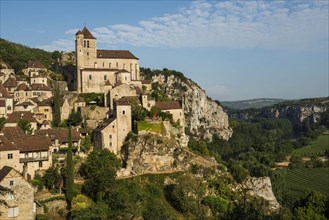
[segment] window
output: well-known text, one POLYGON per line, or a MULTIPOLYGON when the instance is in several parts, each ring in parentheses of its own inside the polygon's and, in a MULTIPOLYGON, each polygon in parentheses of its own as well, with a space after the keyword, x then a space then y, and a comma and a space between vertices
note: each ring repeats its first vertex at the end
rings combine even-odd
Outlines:
POLYGON ((84 47, 86 47, 86 41, 84 39, 84 47))
POLYGON ((122 113, 125 114, 125 110, 124 109, 122 113))
POLYGON ((18 216, 19 208, 17 207, 9 207, 8 210, 8 217, 17 217, 18 216))
POLYGON ((87 56, 89 56, 89 52, 87 52, 87 56))
POLYGON ((108 80, 107 79, 107 76, 105 74, 104 76, 104 81, 108 80))
POLYGON ((39 167, 42 167, 43 166, 42 161, 39 161, 39 167))
POLYGON ((11 153, 9 154, 8 155, 8 159, 13 159, 13 154, 11 153))
POLYGON ((14 185, 14 181, 12 179, 10 182, 9 180, 9 185, 12 186, 14 185))
POLYGON ((89 48, 89 39, 87 42, 87 48, 89 48))
POLYGON ((127 77, 125 77, 125 80, 127 80, 127 77))
POLYGON ((126 67, 126 64, 123 64, 123 69, 127 68, 126 67))
POLYGON ((105 65, 103 61, 102 66, 104 69, 104 65, 105 65))
POLYGON ((92 80, 92 75, 89 75, 89 80, 92 80))
POLYGON ((11 110, 11 106, 9 105, 7 108, 7 110, 11 110))
POLYGON ((112 146, 112 142, 109 143, 110 147, 112 146))
POLYGON ((112 135, 109 135, 109 138, 112 139, 112 135))

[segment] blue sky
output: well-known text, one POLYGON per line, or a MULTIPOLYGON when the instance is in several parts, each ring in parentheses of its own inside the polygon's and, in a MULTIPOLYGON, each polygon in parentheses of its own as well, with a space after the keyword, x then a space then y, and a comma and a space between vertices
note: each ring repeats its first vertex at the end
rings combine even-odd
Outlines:
POLYGON ((209 96, 220 101, 237 100, 266 97, 291 99, 328 96, 329 90, 328 65, 328 23, 329 9, 328 0, 308 1, 163 1, 7 1, 1 0, 0 34, 1 38, 26 45, 51 51, 55 50, 74 51, 74 34, 86 24, 90 31, 96 36, 98 49, 130 49, 139 59, 142 67, 174 69, 180 71, 203 87, 209 96))

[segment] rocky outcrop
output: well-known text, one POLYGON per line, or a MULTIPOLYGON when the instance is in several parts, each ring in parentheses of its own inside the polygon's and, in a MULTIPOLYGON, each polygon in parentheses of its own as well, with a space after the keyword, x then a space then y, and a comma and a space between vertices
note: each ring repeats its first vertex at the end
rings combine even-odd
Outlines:
POLYGON ((325 112, 327 108, 324 106, 317 106, 313 105, 311 106, 287 106, 279 108, 271 108, 264 110, 261 114, 261 116, 268 118, 278 119, 279 118, 289 119, 292 123, 300 127, 303 125, 303 121, 307 118, 310 118, 310 122, 312 123, 316 123, 319 119, 321 115, 321 113, 325 112))
POLYGON ((254 177, 248 179, 242 183, 238 185, 237 190, 241 191, 250 196, 257 197, 259 197, 263 199, 267 202, 268 202, 268 212, 275 212, 279 210, 280 209, 280 205, 277 200, 272 190, 272 188, 271 181, 269 177, 260 177, 258 178, 254 177))
POLYGON ((189 133, 190 133, 194 136, 201 137, 206 139, 211 140, 214 134, 218 134, 222 139, 227 140, 232 136, 232 130, 229 126, 227 114, 223 110, 219 104, 208 97, 203 89, 200 88, 197 84, 192 81, 188 79, 184 79, 176 77, 172 75, 168 77, 164 77, 163 75, 159 75, 153 78, 153 83, 158 83, 158 85, 163 92, 170 97, 176 100, 181 100, 184 110, 186 122, 186 127, 189 133))
POLYGON ((172 136, 168 137, 164 134, 161 134, 149 132, 145 132, 135 136, 131 137, 129 141, 122 147, 122 157, 125 164, 125 168, 118 172, 118 177, 121 177, 135 175, 149 173, 175 172, 188 169, 190 165, 191 155, 184 151, 182 146, 180 142, 181 138, 176 138, 172 136))

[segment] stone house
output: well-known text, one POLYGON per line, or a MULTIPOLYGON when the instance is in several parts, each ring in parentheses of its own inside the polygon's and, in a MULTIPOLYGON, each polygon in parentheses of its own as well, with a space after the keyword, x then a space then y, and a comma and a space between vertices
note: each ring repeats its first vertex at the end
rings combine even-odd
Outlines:
POLYGON ((26 83, 22 83, 18 85, 14 92, 14 100, 17 102, 23 102, 32 97, 29 85, 25 84, 26 83))
POLYGON ((38 124, 42 124, 46 121, 51 123, 53 119, 52 108, 52 99, 50 98, 46 99, 38 98, 34 98, 32 99, 36 104, 36 105, 33 110, 36 119, 38 124))
POLYGON ((136 90, 134 87, 124 83, 120 84, 119 84, 112 88, 105 97, 105 106, 109 106, 110 108, 110 109, 114 110, 114 106, 113 104, 114 100, 117 100, 123 98, 121 97, 130 96, 136 96, 137 94, 136 90))
POLYGON ((115 154, 119 156, 121 148, 128 133, 132 131, 131 116, 131 106, 127 99, 123 98, 115 101, 115 113, 113 117, 107 119, 96 128, 94 132, 94 142, 96 150, 100 150, 106 148, 115 154))
POLYGON ((47 79, 47 77, 43 74, 42 74, 35 76, 31 77, 30 82, 31 85, 35 83, 39 84, 43 84, 47 86, 48 86, 47 79))
POLYGON ((5 122, 4 127, 18 127, 18 123, 20 119, 25 119, 31 123, 31 127, 33 130, 33 131, 37 130, 37 122, 35 118, 34 119, 34 114, 28 111, 16 111, 8 115, 8 117, 5 122))
POLYGON ((26 68, 22 70, 24 74, 25 75, 31 78, 31 77, 39 75, 41 73, 43 73, 47 71, 47 67, 46 69, 45 67, 41 62, 37 61, 28 61, 27 66, 26 68))
POLYGON ((36 97, 47 98, 51 98, 52 96, 52 91, 47 85, 40 83, 34 83, 31 85, 31 89, 32 97, 30 98, 36 97))
POLYGON ((11 96, 10 95, 4 86, 0 83, 0 117, 7 117, 7 115, 12 113, 13 111, 13 97, 11 96))
POLYGON ((9 77, 3 84, 3 85, 11 95, 15 93, 14 92, 17 88, 18 84, 16 78, 13 76, 9 76, 9 77))
POLYGON ((181 105, 178 101, 164 101, 160 102, 156 102, 154 106, 164 112, 169 113, 172 115, 174 123, 175 122, 179 122, 179 125, 182 126, 184 132, 185 124, 185 118, 183 109, 181 105))
POLYGON ((98 50, 96 46, 96 39, 85 26, 84 28, 76 33, 76 58, 77 74, 74 80, 76 90, 80 93, 87 93, 92 92, 99 93, 103 93, 104 85, 108 81, 114 86, 117 82, 119 74, 128 80, 139 80, 140 76, 138 60, 129 50, 98 50))
POLYGON ((0 133, 0 169, 7 165, 8 166, 15 168, 17 170, 21 169, 20 168, 19 159, 19 149, 9 140, 5 137, 3 133, 0 133))
MULTIPOLYGON (((46 136, 50 138, 52 144, 52 148, 53 152, 57 152, 60 148, 67 148, 68 146, 68 142, 69 138, 68 137, 68 132, 69 134, 68 128, 56 128, 50 129, 52 128, 48 129, 42 129, 38 130, 35 132, 35 136, 39 137, 46 136)), ((78 130, 79 129, 73 128, 71 130, 71 134, 73 147, 77 148, 78 152, 80 150, 81 140, 80 134, 78 130)))
POLYGON ((36 103, 28 99, 28 100, 21 102, 16 103, 14 107, 14 111, 22 111, 33 112, 33 110, 37 105, 36 103))
POLYGON ((34 193, 34 189, 23 177, 17 170, 13 168, 8 166, 4 166, 0 171, 0 185, 7 188, 11 189, 13 192, 0 197, 0 198, 6 202, 8 206, 0 205, 1 219, 4 220, 18 219, 19 220, 31 220, 35 219, 35 212, 34 193))

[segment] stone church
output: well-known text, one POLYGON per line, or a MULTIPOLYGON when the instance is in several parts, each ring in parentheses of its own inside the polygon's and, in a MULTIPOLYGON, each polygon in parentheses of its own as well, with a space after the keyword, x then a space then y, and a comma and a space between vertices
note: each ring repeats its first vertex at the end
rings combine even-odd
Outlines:
POLYGON ((105 87, 106 85, 110 85, 114 86, 119 83, 123 83, 130 84, 140 80, 140 70, 138 61, 139 59, 127 50, 98 50, 96 45, 97 41, 90 31, 85 27, 76 33, 76 59, 77 73, 74 80, 77 93, 89 93, 93 92, 98 93, 104 93, 105 87))

